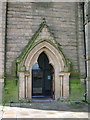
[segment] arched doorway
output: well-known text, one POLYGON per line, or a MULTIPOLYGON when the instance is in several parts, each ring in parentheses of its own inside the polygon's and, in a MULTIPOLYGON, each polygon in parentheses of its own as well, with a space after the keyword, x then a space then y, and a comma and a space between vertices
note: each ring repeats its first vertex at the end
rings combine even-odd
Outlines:
POLYGON ((19 98, 22 99, 27 99, 32 100, 32 96, 39 94, 44 95, 51 97, 55 96, 53 97, 56 99, 61 98, 59 97, 68 98, 69 96, 69 80, 70 70, 69 72, 70 65, 70 61, 68 61, 62 51, 60 45, 55 39, 55 37, 51 33, 49 28, 46 23, 47 22, 42 22, 44 23, 41 23, 39 28, 36 32, 32 37, 32 38, 29 42, 20 56, 17 60, 18 67, 16 67, 20 69, 18 70, 19 78, 19 98), (37 92, 35 93, 34 85, 37 85, 36 86, 36 90, 37 92), (34 80, 38 81, 38 84, 34 83, 34 80), (37 74, 35 79, 34 73, 35 74, 37 74), (34 72, 32 76, 32 71, 34 72), (37 87, 39 87, 38 91, 37 88, 37 87), (44 64, 44 60, 45 58, 45 62, 44 64), (49 83, 50 81, 50 85, 49 83), (52 82, 53 81, 55 82, 52 82))
POLYGON ((33 65, 32 70, 32 98, 38 98, 36 97, 41 98, 43 97, 44 98, 53 98, 54 100, 54 69, 52 65, 50 63, 49 65, 49 60, 47 56, 43 51, 39 56, 36 64, 33 65))
MULTIPOLYGON (((27 56, 20 65, 19 80, 19 98, 22 99, 27 99, 31 100, 32 98, 32 88, 33 90, 32 81, 33 83, 32 78, 32 68, 36 66, 33 66, 36 64, 38 65, 35 65, 38 67, 40 63, 39 64, 39 60, 41 60, 41 58, 44 54, 45 56, 47 55, 46 59, 48 58, 47 62, 50 66, 48 67, 53 66, 54 70, 54 80, 53 80, 54 82, 52 82, 52 86, 54 86, 51 90, 51 94, 53 94, 53 95, 49 95, 49 97, 54 97, 52 98, 58 99, 60 97, 67 98, 69 95, 69 78, 70 72, 66 71, 67 70, 65 66, 66 66, 65 60, 62 53, 61 53, 51 44, 46 41, 42 41, 44 42, 39 43, 29 52, 27 56), (55 84, 53 83, 55 82, 55 84)), ((41 67, 43 66, 42 64, 41 67)), ((48 78, 50 78, 49 76, 48 78)), ((48 93, 50 94, 50 92, 48 93)), ((44 74, 45 76, 45 73, 44 74)))

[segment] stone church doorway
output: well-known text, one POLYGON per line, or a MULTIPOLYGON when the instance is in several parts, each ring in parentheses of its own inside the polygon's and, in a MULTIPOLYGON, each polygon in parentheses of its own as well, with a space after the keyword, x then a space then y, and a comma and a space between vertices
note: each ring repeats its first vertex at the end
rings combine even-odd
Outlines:
POLYGON ((17 65, 19 78, 19 99, 25 99, 32 100, 32 98, 36 96, 36 97, 43 96, 49 97, 55 99, 55 100, 59 98, 68 98, 69 96, 69 79, 70 71, 69 73, 70 63, 68 59, 66 59, 66 58, 61 50, 60 44, 56 41, 54 36, 53 35, 50 31, 49 27, 47 26, 46 22, 42 22, 44 23, 41 23, 39 28, 36 32, 32 37, 32 38, 27 45, 24 50, 16 61, 17 61, 17 65))
POLYGON ((54 100, 54 69, 52 65, 50 63, 49 65, 49 60, 47 56, 43 51, 39 56, 37 61, 39 62, 35 64, 34 64, 32 68, 32 98, 53 98, 54 100))

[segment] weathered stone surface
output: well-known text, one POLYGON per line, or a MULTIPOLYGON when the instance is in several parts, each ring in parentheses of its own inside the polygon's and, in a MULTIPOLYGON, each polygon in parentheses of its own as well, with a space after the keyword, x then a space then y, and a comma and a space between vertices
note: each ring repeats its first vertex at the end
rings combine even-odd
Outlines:
POLYGON ((21 52, 30 40, 32 36, 38 28, 40 23, 42 22, 42 18, 45 17, 46 19, 46 21, 50 29, 55 36, 57 41, 62 45, 62 50, 66 56, 68 58, 72 61, 74 66, 75 66, 75 69, 78 69, 78 61, 77 56, 78 56, 77 52, 77 48, 76 29, 76 20, 77 18, 75 16, 76 3, 37 3, 28 3, 28 5, 25 3, 8 3, 8 7, 7 22, 7 72, 12 70, 12 68, 10 67, 12 63, 10 59, 12 59, 12 61, 19 56, 21 52), (71 49, 72 51, 73 54, 71 54, 71 49))
MULTIPOLYGON (((8 3, 7 22, 7 64, 7 73, 13 69, 10 67, 12 63, 10 59, 13 61, 19 56, 22 50, 23 50, 30 40, 32 36, 36 31, 38 29, 39 25, 42 21, 42 18, 46 17, 46 21, 50 29, 55 36, 57 41, 61 44, 62 51, 63 51, 67 58, 69 58, 73 64, 74 68, 74 69, 78 71, 78 65, 83 66, 84 62, 83 51, 83 33, 81 32, 77 32, 82 30, 82 26, 81 19, 82 21, 82 16, 79 15, 81 7, 77 7, 78 5, 78 3, 73 3, 75 2, 69 3, 62 3, 64 2, 58 3, 27 3, 15 3, 11 2, 13 3, 8 3), (82 59, 81 61, 81 57, 82 55, 82 59)), ((80 74, 84 74, 85 70, 83 69, 80 74)))
MULTIPOLYGON (((7 9, 7 11, 6 10, 6 3, 4 3, 0 2, 0 49, 0 76, 1 80, 0 81, 2 81, 2 77, 4 76, 4 72, 6 71, 7 75, 13 75, 12 73, 14 68, 13 65, 17 57, 21 54, 23 50, 37 30, 42 22, 42 18, 46 18, 46 21, 49 28, 52 33, 54 34, 56 41, 60 43, 61 47, 62 50, 66 57, 67 58, 72 62, 73 68, 73 72, 80 72, 81 75, 85 75, 85 70, 84 51, 84 41, 83 32, 82 13, 82 9, 80 5, 80 3, 70 2, 72 3, 65 2, 57 3, 53 2, 49 3, 32 3, 8 2, 7 9), (6 69, 4 70, 5 65, 6 65, 6 69), (7 57, 6 58, 6 59, 3 58, 7 57), (5 52, 6 49, 6 54, 5 52), (6 48, 5 46, 6 44, 6 48)), ((45 37, 43 34, 43 38, 45 37)), ((48 36, 47 33, 46 36, 48 36)))
POLYGON ((0 1, 0 105, 2 102, 2 91, 3 93, 2 89, 3 91, 4 76, 4 45, 5 41, 4 43, 5 37, 4 35, 6 34, 2 31, 5 31, 3 29, 5 25, 4 21, 5 23, 5 8, 6 4, 1 2, 3 1, 1 0, 0 1), (2 17, 3 11, 4 12, 3 19, 2 17))

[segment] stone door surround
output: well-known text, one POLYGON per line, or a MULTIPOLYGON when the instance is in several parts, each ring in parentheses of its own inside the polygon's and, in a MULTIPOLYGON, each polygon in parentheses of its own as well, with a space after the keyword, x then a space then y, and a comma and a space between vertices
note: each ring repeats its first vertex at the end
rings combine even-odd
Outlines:
MULTIPOLYGON (((18 72, 19 76, 19 98, 22 99, 27 99, 31 100, 32 98, 32 68, 34 64, 38 63, 37 61, 40 54, 43 52, 48 56, 49 62, 53 67, 55 72, 54 80, 55 92, 55 99, 57 99, 61 97, 66 98, 70 97, 69 96, 69 77, 70 73, 67 68, 68 67, 66 59, 63 54, 59 48, 59 47, 51 33, 50 33, 48 29, 49 29, 46 23, 42 23, 40 27, 43 29, 41 29, 39 28, 38 32, 39 30, 38 36, 35 37, 35 40, 31 40, 34 41, 28 45, 24 53, 20 56, 18 64, 20 68, 18 72)), ((36 33, 35 34, 36 36, 36 33)))

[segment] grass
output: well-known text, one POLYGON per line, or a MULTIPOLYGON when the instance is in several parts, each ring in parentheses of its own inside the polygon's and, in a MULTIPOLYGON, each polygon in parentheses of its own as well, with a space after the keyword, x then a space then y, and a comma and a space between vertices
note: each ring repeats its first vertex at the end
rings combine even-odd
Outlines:
POLYGON ((16 80, 6 80, 6 84, 4 88, 4 92, 3 101, 4 103, 13 102, 18 102, 18 85, 16 85, 16 80))
MULTIPOLYGON (((16 86, 16 80, 14 79, 9 78, 11 79, 6 80, 6 84, 4 88, 4 97, 3 101, 4 103, 15 102, 19 102, 18 99, 18 82, 16 86)), ((75 80, 70 80, 70 95, 69 99, 72 100, 84 100, 84 95, 83 97, 84 93, 85 89, 84 90, 84 85, 82 84, 80 84, 80 80, 74 79, 75 80)))
POLYGON ((83 97, 85 90, 84 84, 70 84, 70 98, 68 99, 73 100, 84 100, 84 95, 83 97))

